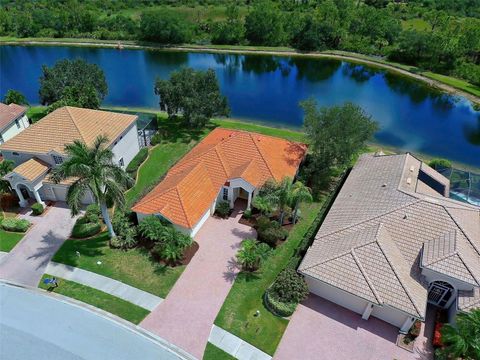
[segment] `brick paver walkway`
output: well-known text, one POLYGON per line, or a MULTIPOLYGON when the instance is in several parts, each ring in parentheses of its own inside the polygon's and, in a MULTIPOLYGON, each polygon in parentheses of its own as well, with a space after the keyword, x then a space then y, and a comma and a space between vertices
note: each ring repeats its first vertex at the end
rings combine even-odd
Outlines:
POLYGON ((7 255, 3 256, 0 265, 0 278, 24 285, 36 287, 43 274, 46 267, 53 256, 63 243, 70 235, 75 219, 71 217, 69 208, 65 203, 57 202, 53 207, 49 208, 47 212, 42 216, 35 217, 27 215, 19 215, 28 220, 34 224, 21 241, 7 255))
POLYGON ((396 341, 399 329, 372 316, 368 321, 363 320, 360 315, 317 296, 311 295, 303 304, 299 305, 292 318, 274 356, 275 360, 288 360, 295 359, 310 360, 323 359, 348 360, 352 359, 359 360, 428 360, 433 358, 431 352, 422 340, 432 337, 429 333, 421 336, 414 354, 396 346, 396 341))
POLYGON ((215 318, 223 303, 233 283, 238 271, 235 261, 235 255, 242 240, 255 235, 254 230, 249 227, 238 223, 240 216, 238 212, 228 219, 209 218, 194 239, 199 245, 199 249, 164 301, 139 325, 178 346, 201 360, 215 318))

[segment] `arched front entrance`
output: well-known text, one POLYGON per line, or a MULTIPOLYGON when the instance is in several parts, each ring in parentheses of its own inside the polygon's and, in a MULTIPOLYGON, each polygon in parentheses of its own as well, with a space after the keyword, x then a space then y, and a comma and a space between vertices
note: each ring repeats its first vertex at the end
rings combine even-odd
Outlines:
POLYGON ((455 293, 455 290, 453 286, 447 282, 443 281, 435 281, 430 283, 428 293, 428 303, 444 308, 450 306, 452 299, 455 293))

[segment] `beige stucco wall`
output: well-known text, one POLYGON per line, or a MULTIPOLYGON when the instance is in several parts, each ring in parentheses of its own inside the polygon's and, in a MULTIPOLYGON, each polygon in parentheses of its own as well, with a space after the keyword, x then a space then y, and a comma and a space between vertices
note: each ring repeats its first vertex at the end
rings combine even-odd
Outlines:
POLYGON ((26 115, 24 114, 23 116, 18 119, 18 124, 19 122, 20 127, 17 126, 15 121, 14 121, 7 127, 1 131, 1 135, 3 139, 4 142, 12 138, 21 132, 25 129, 30 126, 30 124, 26 115))

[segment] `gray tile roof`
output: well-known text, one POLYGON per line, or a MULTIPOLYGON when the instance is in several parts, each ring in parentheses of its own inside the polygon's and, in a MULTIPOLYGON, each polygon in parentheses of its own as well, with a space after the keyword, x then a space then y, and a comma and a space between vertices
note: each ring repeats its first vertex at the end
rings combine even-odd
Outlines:
POLYGON ((410 154, 385 156, 363 155, 352 170, 337 197, 299 268, 300 272, 352 293, 379 305, 386 304, 418 317, 424 317, 427 300, 427 285, 421 271, 422 262, 431 269, 459 279, 468 283, 477 285, 480 276, 480 209, 443 197, 433 191, 418 193, 417 188, 425 189, 425 185, 418 180, 419 169, 425 170, 432 176, 432 170, 410 154), (422 249, 426 258, 422 259, 422 249))

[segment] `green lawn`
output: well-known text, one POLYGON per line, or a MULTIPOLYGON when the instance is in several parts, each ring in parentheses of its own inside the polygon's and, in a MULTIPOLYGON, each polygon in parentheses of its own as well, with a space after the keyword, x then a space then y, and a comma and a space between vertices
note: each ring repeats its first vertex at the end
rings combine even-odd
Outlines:
POLYGON ((264 306, 262 301, 264 292, 272 283, 280 271, 284 269, 303 239, 306 233, 318 215, 323 201, 310 204, 303 205, 301 210, 304 217, 292 230, 286 242, 278 248, 274 252, 266 261, 259 272, 253 274, 242 272, 238 275, 215 321, 216 325, 234 334, 272 356, 286 328, 288 321, 269 312, 264 306), (255 317, 254 315, 258 309, 261 315, 255 317))
POLYGON ((427 77, 433 79, 464 91, 480 97, 480 87, 469 83, 469 82, 456 78, 444 75, 434 73, 430 72, 423 72, 422 74, 427 77))
POLYGON ((44 106, 33 106, 29 107, 26 113, 27 117, 34 123, 41 119, 42 118, 46 115, 47 108, 44 106))
POLYGON ((236 358, 230 355, 224 351, 209 342, 206 347, 203 357, 203 360, 235 360, 236 358))
POLYGON ((140 323, 149 313, 149 311, 143 308, 99 290, 57 277, 58 287, 52 289, 50 286, 43 283, 43 279, 53 277, 50 275, 44 274, 38 286, 43 289, 51 291, 83 302, 118 316, 135 324, 140 323))
POLYGON ((174 268, 160 264, 152 260, 148 251, 140 248, 126 251, 115 249, 111 249, 108 245, 108 233, 105 232, 93 238, 86 240, 82 240, 70 239, 65 242, 52 259, 53 261, 80 268, 100 274, 161 297, 165 298, 169 291, 183 271, 186 266, 178 266, 174 268), (80 251, 80 257, 76 256, 76 251, 80 251), (100 266, 96 263, 101 260, 100 266))
POLYGON ((0 229, 0 251, 4 252, 8 252, 12 250, 16 245, 24 236, 25 234, 23 233, 7 232, 2 229, 0 229))

